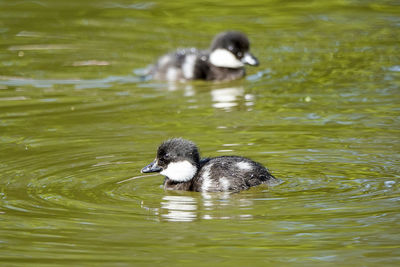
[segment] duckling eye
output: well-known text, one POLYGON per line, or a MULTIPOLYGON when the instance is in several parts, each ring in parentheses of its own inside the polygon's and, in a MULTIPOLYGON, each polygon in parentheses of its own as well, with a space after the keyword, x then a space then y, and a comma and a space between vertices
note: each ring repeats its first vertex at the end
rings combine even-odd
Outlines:
POLYGON ((237 55, 238 57, 242 57, 243 55, 243 53, 242 52, 238 52, 237 55))
POLYGON ((164 159, 169 159, 170 157, 170 153, 169 155, 168 153, 164 155, 163 158, 164 159))

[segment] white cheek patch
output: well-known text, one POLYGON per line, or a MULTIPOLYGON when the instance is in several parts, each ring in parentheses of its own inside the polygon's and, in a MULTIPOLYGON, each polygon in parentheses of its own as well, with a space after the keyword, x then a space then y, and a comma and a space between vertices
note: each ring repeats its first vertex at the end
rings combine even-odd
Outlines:
POLYGON ((161 171, 160 174, 167 176, 170 179, 177 182, 185 182, 191 180, 195 175, 197 171, 197 168, 189 162, 187 161, 180 161, 178 162, 173 162, 169 164, 168 164, 167 168, 161 171))
POLYGON ((242 161, 237 163, 236 162, 237 167, 242 170, 251 170, 252 168, 251 164, 250 164, 247 162, 242 161))
POLYGON ((229 51, 225 49, 215 49, 210 55, 210 61, 213 65, 218 67, 235 68, 240 68, 244 66, 244 63, 237 59, 234 54, 233 54, 229 51))

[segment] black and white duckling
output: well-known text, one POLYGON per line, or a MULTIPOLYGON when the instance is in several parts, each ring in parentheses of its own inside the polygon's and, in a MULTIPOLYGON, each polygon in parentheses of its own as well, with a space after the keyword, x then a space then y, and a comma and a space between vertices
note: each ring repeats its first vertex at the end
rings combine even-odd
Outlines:
POLYGON ((197 147, 193 142, 180 138, 173 138, 162 143, 158 148, 157 155, 154 161, 141 170, 142 173, 158 172, 163 175, 165 175, 164 188, 171 190, 180 190, 204 192, 208 192, 239 191, 248 189, 251 187, 263 184, 270 185, 275 185, 281 183, 281 180, 276 178, 262 165, 247 158, 236 156, 222 156, 211 158, 200 159, 199 151, 197 147))
POLYGON ((259 64, 258 60, 249 51, 250 46, 249 41, 245 34, 235 31, 227 31, 217 35, 212 42, 209 50, 203 51, 197 50, 196 48, 180 49, 172 53, 163 56, 159 58, 156 64, 149 69, 149 73, 153 78, 158 80, 175 81, 200 80, 228 81, 242 78, 245 74, 244 64, 255 66, 259 64))

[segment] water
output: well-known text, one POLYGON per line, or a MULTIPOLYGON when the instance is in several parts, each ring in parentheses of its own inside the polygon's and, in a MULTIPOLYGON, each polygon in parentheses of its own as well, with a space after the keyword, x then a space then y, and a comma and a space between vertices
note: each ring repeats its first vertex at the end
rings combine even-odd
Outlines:
POLYGON ((0 157, 0 264, 6 266, 33 265, 38 266, 88 265, 111 266, 268 266, 398 266, 400 259, 399 201, 400 101, 400 7, 396 1, 254 1, 250 4, 239 1, 154 1, 150 2, 118 1, 34 1, 0 1, 0 157), (181 136, 197 142, 203 156, 243 155, 267 165, 274 175, 284 180, 284 184, 272 188, 260 187, 236 194, 205 194, 190 192, 166 192, 160 187, 163 177, 155 176, 117 183, 140 174, 140 169, 153 159, 158 144, 167 138, 181 136), (214 34, 227 29, 235 29, 246 32, 252 42, 251 50, 262 63, 258 68, 247 68, 247 79, 226 83, 195 82, 182 85, 142 80, 135 74, 160 55, 177 47, 207 47, 214 34))

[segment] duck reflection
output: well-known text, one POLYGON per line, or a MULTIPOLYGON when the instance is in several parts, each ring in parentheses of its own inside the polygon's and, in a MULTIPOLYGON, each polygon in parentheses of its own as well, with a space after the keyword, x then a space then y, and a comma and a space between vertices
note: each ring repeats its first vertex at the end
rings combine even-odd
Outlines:
POLYGON ((168 221, 194 221, 197 217, 196 211, 197 213, 198 207, 197 202, 195 198, 188 196, 163 196, 161 203, 161 217, 168 221))
MULTIPOLYGON (((255 95, 248 93, 246 93, 243 86, 239 86, 237 87, 227 87, 223 88, 219 87, 215 87, 210 90, 211 100, 211 106, 217 109, 221 109, 226 111, 230 111, 237 107, 246 107, 247 110, 251 110, 255 103, 255 95)), ((165 88, 169 91, 174 91, 181 90, 184 96, 191 98, 188 102, 197 102, 196 95, 197 93, 195 87, 191 84, 187 84, 167 83, 165 88)))
POLYGON ((229 110, 234 107, 238 106, 244 101, 245 106, 254 106, 254 95, 250 94, 245 94, 244 87, 231 87, 229 88, 223 88, 215 89, 211 90, 211 95, 213 103, 212 106, 215 108, 229 110))
POLYGON ((253 205, 253 201, 248 199, 232 199, 232 193, 227 192, 215 193, 204 193, 200 194, 196 193, 191 195, 177 195, 181 192, 166 192, 170 194, 163 197, 160 203, 160 207, 154 215, 159 215, 161 220, 180 222, 187 222, 204 219, 204 220, 219 219, 251 219, 252 215, 248 213, 253 205), (235 207, 231 211, 229 207, 235 207), (239 215, 237 207, 239 207, 239 215))
POLYGON ((166 87, 168 91, 177 91, 178 89, 182 89, 185 97, 191 97, 195 95, 195 91, 193 86, 191 84, 187 84, 181 85, 183 84, 177 84, 172 82, 168 82, 170 83, 167 83, 167 87, 166 87))

